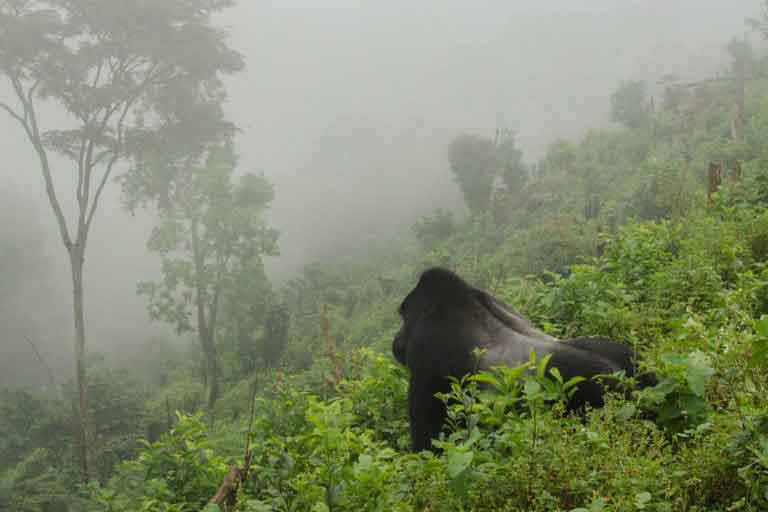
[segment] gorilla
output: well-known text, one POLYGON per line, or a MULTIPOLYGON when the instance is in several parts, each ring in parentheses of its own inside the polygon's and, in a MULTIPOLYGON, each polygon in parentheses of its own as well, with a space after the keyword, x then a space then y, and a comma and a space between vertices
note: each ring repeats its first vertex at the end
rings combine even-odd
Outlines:
MULTIPOLYGON (((636 371, 634 351, 627 345, 599 338, 578 338, 562 342, 534 328, 526 319, 485 291, 472 287, 454 273, 442 268, 430 268, 422 274, 417 285, 405 298, 398 309, 403 325, 394 339, 392 350, 397 361, 409 369, 408 407, 412 447, 415 452, 432 448, 431 441, 441 433, 446 416, 445 403, 433 395, 450 391, 449 376, 458 378, 479 370, 487 370, 496 366, 516 366, 529 361, 531 349, 538 359, 552 353, 548 366, 557 368, 565 381, 579 375, 588 379, 578 384, 576 391, 567 404, 568 412, 583 411, 587 404, 595 408, 603 406, 603 385, 589 378, 624 370, 627 376, 634 376, 636 371), (472 352, 478 347, 484 350, 478 359, 472 352)), ((638 378, 640 387, 655 385, 655 376, 649 374, 638 378)))

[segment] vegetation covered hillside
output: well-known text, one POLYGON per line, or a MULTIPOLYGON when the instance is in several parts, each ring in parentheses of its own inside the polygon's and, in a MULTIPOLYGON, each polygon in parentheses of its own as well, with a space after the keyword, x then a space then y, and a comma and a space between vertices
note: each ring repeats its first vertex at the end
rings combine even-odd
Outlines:
POLYGON ((184 351, 156 342, 126 370, 88 360, 88 482, 84 484, 73 434, 81 430, 75 408, 82 391, 71 382, 58 393, 10 390, 0 395, 0 511, 180 512, 225 509, 208 502, 241 480, 235 511, 464 511, 756 511, 768 509, 768 212, 768 58, 738 40, 727 46, 733 61, 722 79, 652 91, 642 81, 620 84, 610 102, 615 128, 588 132, 580 141, 555 141, 536 165, 526 164, 510 133, 500 131, 493 138, 461 133, 446 148, 451 171, 471 213, 464 219, 441 209, 417 220, 399 253, 340 268, 330 263, 312 265, 279 290, 267 280, 260 255, 276 254, 278 235, 260 217, 274 193, 263 177, 247 174, 235 180, 236 154, 226 135, 197 155, 191 172, 160 148, 137 160, 123 185, 131 208, 152 202, 161 215, 148 247, 162 258, 162 280, 140 285, 151 316, 195 337, 195 350, 184 351), (456 382, 450 395, 450 433, 438 442, 442 454, 410 453, 406 407, 407 373, 390 356, 391 340, 399 324, 397 306, 426 266, 443 265, 516 307, 535 324, 554 336, 601 335, 633 345, 660 379, 657 386, 612 399, 584 422, 561 413, 567 387, 550 373, 505 369, 456 382), (492 386, 479 392, 478 381, 492 386))

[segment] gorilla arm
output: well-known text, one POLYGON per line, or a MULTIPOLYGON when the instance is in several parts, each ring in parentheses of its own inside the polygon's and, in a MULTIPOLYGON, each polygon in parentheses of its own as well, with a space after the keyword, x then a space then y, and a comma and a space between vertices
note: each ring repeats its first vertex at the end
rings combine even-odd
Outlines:
POLYGON ((437 393, 446 393, 451 390, 449 382, 446 378, 436 379, 426 379, 411 374, 408 391, 409 420, 412 448, 416 452, 427 450, 432 450, 432 440, 437 438, 442 430, 446 414, 446 405, 442 400, 434 396, 437 393))

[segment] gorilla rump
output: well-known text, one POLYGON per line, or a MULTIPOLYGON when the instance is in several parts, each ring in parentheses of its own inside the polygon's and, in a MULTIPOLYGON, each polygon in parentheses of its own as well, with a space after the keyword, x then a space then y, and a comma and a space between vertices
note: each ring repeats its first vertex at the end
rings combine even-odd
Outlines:
MULTIPOLYGON (((416 451, 431 449, 431 440, 441 433, 446 415, 445 404, 433 395, 439 392, 445 393, 450 390, 449 376, 458 378, 478 370, 487 370, 495 366, 514 366, 527 362, 532 349, 538 359, 547 354, 552 354, 548 367, 557 367, 565 381, 577 375, 590 379, 594 376, 624 370, 629 377, 635 374, 634 351, 626 345, 598 338, 578 338, 563 342, 536 329, 523 317, 488 293, 469 285, 453 272, 440 268, 432 268, 422 274, 417 285, 405 298, 399 308, 403 326, 393 341, 393 353, 398 362, 407 366, 410 372, 408 402, 412 447, 416 451), (477 348, 484 349, 478 361, 472 352, 477 348)), ((587 404, 596 408, 603 406, 603 386, 596 381, 587 380, 577 384, 577 389, 567 405, 569 411, 581 410, 587 404)), ((651 385, 655 379, 650 374, 641 380, 641 385, 651 385)))

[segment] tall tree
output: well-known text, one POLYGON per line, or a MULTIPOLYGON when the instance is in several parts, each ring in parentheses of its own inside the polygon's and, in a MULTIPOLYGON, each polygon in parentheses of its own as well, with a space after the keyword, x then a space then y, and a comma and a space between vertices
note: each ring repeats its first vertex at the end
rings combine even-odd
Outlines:
POLYGON ((276 301, 276 296, 267 275, 261 258, 253 258, 240 262, 232 269, 234 277, 224 291, 221 308, 223 315, 220 333, 221 339, 235 342, 234 346, 224 346, 222 351, 226 351, 236 359, 236 364, 232 365, 244 374, 250 374, 256 369, 259 357, 259 334, 266 325, 269 310, 276 301))
POLYGON ((263 255, 276 255, 278 233, 265 224, 264 213, 274 196, 272 185, 263 177, 251 174, 242 175, 236 183, 233 178, 236 160, 231 144, 224 142, 210 146, 199 154, 178 160, 169 158, 168 152, 148 150, 145 158, 126 175, 124 186, 129 209, 133 209, 142 204, 154 204, 161 219, 149 238, 148 249, 161 255, 163 280, 139 283, 138 292, 149 297, 149 313, 152 318, 174 324, 179 332, 197 332, 204 360, 203 376, 208 389, 208 406, 213 407, 219 395, 220 364, 216 339, 223 296, 249 271, 260 269, 263 255))
POLYGON ((173 91, 178 88, 195 89, 204 88, 211 94, 220 94, 219 75, 239 70, 243 66, 240 56, 227 47, 224 33, 211 25, 211 15, 230 5, 230 0, 5 0, 0 2, 0 72, 10 83, 10 98, 0 104, 0 108, 15 120, 31 144, 41 171, 49 204, 70 261, 73 295, 76 376, 79 390, 79 417, 78 440, 82 478, 88 480, 84 296, 83 283, 84 261, 89 234, 104 189, 119 162, 127 156, 127 143, 133 127, 155 118, 160 104, 166 109, 172 108, 173 91), (42 102, 58 105, 68 118, 57 127, 45 126, 42 102), (63 166, 52 159, 54 152, 70 162, 72 173, 69 179, 54 180, 54 167, 63 166), (70 194, 76 199, 74 215, 70 215, 62 206, 70 194))
POLYGON ((734 118, 732 124, 732 138, 737 141, 744 141, 745 119, 745 103, 747 74, 751 71, 751 67, 754 61, 754 55, 753 48, 747 40, 734 38, 726 45, 726 49, 732 58, 731 70, 734 80, 734 88, 736 103, 734 118))
POLYGON ((497 148, 497 154, 500 176, 506 187, 508 192, 514 196, 520 194, 523 190, 528 180, 529 175, 526 167, 523 161, 523 153, 516 145, 515 138, 510 136, 501 141, 497 148))
POLYGON ((491 139, 474 135, 462 134, 453 139, 448 148, 448 155, 451 171, 462 192, 463 196, 468 207, 473 213, 480 213, 487 210, 490 203, 495 178, 498 174, 498 164, 496 147, 491 139))
POLYGON ((648 97, 647 84, 643 81, 626 81, 621 83, 611 96, 611 120, 621 123, 632 129, 641 129, 648 126, 651 120, 651 114, 648 101, 648 97))
POLYGON ((269 368, 273 368, 277 366, 285 350, 287 344, 290 325, 290 315, 284 304, 275 304, 270 309, 266 317, 264 325, 264 334, 262 340, 261 353, 265 366, 269 368))

